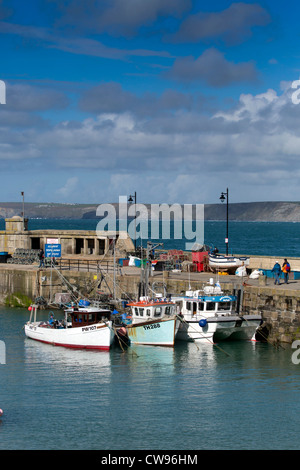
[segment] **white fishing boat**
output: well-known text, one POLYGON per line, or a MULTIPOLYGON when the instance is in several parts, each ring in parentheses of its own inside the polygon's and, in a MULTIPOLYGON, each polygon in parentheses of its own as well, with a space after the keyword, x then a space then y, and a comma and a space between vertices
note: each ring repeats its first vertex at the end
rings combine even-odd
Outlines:
POLYGON ((212 343, 223 340, 250 340, 261 322, 261 315, 249 315, 241 314, 236 311, 237 295, 224 295, 219 284, 213 285, 212 281, 201 290, 193 291, 187 291, 185 296, 172 297, 179 307, 180 314, 182 321, 177 336, 178 340, 201 342, 208 342, 212 343))
POLYGON ((101 309, 89 306, 77 307, 75 306, 65 310, 65 315, 64 319, 60 321, 50 318, 49 321, 37 321, 37 305, 30 306, 30 318, 24 327, 26 336, 31 339, 56 346, 61 346, 69 348, 80 349, 109 350, 114 340, 114 330, 112 324, 110 310, 101 309))
POLYGON ((161 298, 157 299, 150 299, 147 297, 141 297, 139 301, 128 304, 131 308, 131 316, 126 321, 126 327, 129 340, 130 338, 130 343, 135 344, 158 346, 166 346, 173 347, 178 330, 180 325, 180 321, 176 314, 176 307, 175 303, 161 298))
POLYGON ((250 258, 248 257, 225 256, 224 255, 209 254, 209 265, 212 269, 217 270, 222 270, 235 269, 241 266, 248 266, 250 262, 250 258))

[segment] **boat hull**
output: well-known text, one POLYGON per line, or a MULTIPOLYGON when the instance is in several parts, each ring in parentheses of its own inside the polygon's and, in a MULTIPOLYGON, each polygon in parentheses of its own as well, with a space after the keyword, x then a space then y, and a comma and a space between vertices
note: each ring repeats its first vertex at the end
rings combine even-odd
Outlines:
POLYGON ((219 341, 230 340, 250 340, 255 333, 261 322, 261 317, 259 316, 243 315, 245 316, 239 316, 217 317, 207 318, 207 323, 203 328, 199 325, 198 321, 184 320, 178 332, 177 339, 185 341, 204 342, 214 343, 219 341))
POLYGON ((261 322, 261 317, 257 315, 245 315, 243 316, 232 316, 224 317, 220 318, 208 319, 208 322, 212 321, 217 324, 216 329, 214 336, 214 341, 231 340, 229 341, 240 340, 250 340, 255 333, 261 322))
POLYGON ((25 334, 28 338, 45 343, 51 344, 55 346, 60 346, 68 348, 79 349, 109 350, 114 340, 114 333, 111 322, 104 324, 101 323, 87 326, 72 328, 53 328, 46 326, 41 326, 40 323, 29 323, 24 326, 25 334))
POLYGON ((200 326, 198 321, 190 320, 183 320, 181 324, 176 339, 183 341, 201 342, 201 343, 205 342, 209 342, 209 343, 213 342, 213 338, 216 330, 217 325, 213 323, 208 323, 203 327, 200 326))
POLYGON ((147 345, 156 346, 163 346, 174 347, 175 339, 179 327, 180 321, 176 316, 171 318, 163 318, 159 320, 155 321, 148 321, 136 323, 131 325, 127 325, 127 333, 131 344, 147 345))
POLYGON ((221 255, 217 256, 209 255, 209 265, 211 268, 220 269, 228 269, 237 268, 244 265, 245 266, 249 265, 249 258, 247 257, 222 256, 221 255))

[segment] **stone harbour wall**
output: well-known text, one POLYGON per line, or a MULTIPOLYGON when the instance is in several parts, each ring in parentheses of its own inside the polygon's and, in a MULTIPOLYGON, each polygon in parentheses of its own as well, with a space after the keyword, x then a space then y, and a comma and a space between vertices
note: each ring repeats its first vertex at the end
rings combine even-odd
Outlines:
MULTIPOLYGON (((224 281, 220 278, 221 285, 225 293, 232 292, 232 288, 241 289, 242 312, 249 314, 261 314, 265 331, 270 342, 280 342, 291 343, 296 339, 300 339, 300 289, 295 289, 291 283, 286 289, 282 284, 279 288, 269 281, 270 285, 266 285, 265 279, 261 278, 261 285, 243 285, 240 280, 224 281)), ((65 293, 69 292, 65 283, 56 271, 48 269, 40 270, 23 267, 15 267, 2 265, 0 271, 0 305, 22 306, 26 307, 38 296, 42 296, 47 300, 54 299, 55 293, 65 293)), ((100 286, 101 276, 91 272, 69 271, 63 271, 63 275, 73 288, 85 295, 93 296, 99 291, 109 292, 107 284, 113 294, 113 278, 112 274, 106 277, 106 283, 102 282, 100 286)), ((192 290, 199 289, 202 284, 202 280, 191 280, 169 277, 167 272, 163 277, 150 279, 150 283, 154 283, 155 290, 163 292, 163 285, 168 293, 184 293, 190 286, 192 290)), ((116 297, 126 299, 126 294, 134 298, 138 295, 139 275, 117 275, 116 297)))
MULTIPOLYGON (((32 303, 36 297, 44 297, 45 301, 53 300, 56 293, 65 293, 69 292, 66 284, 54 269, 51 273, 50 268, 43 270, 29 270, 23 269, 15 269, 11 268, 7 269, 0 269, 0 305, 22 306, 26 307, 32 303)), ((68 283, 76 290, 86 295, 96 289, 98 282, 93 273, 73 271, 68 271, 63 274, 68 283)))
POLYGON ((251 314, 261 314, 265 328, 264 330, 267 335, 270 342, 280 342, 291 343, 296 339, 300 339, 300 293, 298 290, 282 289, 271 287, 254 287, 244 287, 243 298, 243 312, 251 314))

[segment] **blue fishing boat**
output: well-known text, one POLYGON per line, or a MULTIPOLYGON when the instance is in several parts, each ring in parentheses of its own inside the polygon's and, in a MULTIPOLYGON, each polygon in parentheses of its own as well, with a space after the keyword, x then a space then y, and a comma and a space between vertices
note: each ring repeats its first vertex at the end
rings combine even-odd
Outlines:
POLYGON ((162 299, 149 299, 146 297, 142 297, 139 301, 128 304, 131 308, 131 314, 130 318, 127 318, 126 327, 128 336, 131 344, 174 347, 175 339, 180 325, 180 321, 176 313, 176 307, 175 303, 162 299))

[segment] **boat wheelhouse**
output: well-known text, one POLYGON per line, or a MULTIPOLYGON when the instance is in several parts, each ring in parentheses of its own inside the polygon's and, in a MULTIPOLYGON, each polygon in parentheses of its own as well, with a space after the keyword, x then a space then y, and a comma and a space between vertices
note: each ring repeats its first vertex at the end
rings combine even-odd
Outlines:
POLYGON ((136 344, 150 345, 167 346, 174 347, 175 338, 179 328, 180 322, 176 314, 176 303, 161 299, 149 299, 143 296, 139 301, 128 304, 131 308, 131 317, 126 321, 130 321, 126 325, 127 333, 131 343, 136 344))

